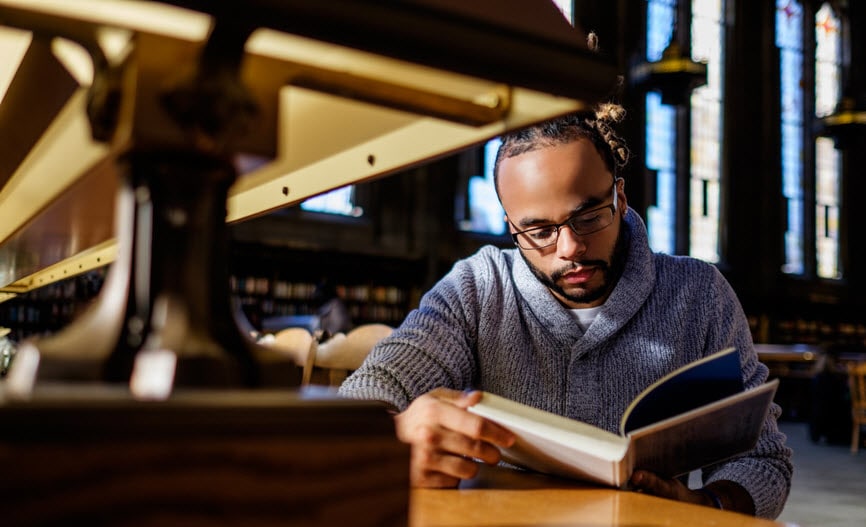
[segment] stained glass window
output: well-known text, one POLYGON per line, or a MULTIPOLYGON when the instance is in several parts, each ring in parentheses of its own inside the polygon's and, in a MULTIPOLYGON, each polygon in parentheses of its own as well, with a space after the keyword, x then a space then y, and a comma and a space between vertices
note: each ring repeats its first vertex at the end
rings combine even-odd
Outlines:
POLYGON ((783 272, 794 274, 804 274, 804 237, 803 148, 804 115, 803 102, 803 9, 801 3, 795 0, 777 0, 776 23, 776 44, 780 51, 781 129, 781 149, 782 189, 787 211, 787 227, 784 236, 784 257, 783 272))
MULTIPOLYGON (((676 186, 676 110, 673 106, 662 105, 660 94, 650 91, 646 96, 646 166, 656 172, 656 203, 647 209, 647 225, 650 246, 654 251, 673 254, 675 250, 676 186)), ((676 17, 676 0, 649 0, 647 4, 647 61, 657 61, 661 59, 663 51, 671 41, 676 17)))
MULTIPOLYGON (((816 239, 817 273, 819 277, 835 279, 842 278, 839 266, 839 246, 840 156, 831 139, 821 137, 816 139, 816 239)), ((819 118, 833 113, 840 94, 841 59, 840 50, 841 46, 840 21, 829 5, 825 2, 816 14, 815 37, 816 41, 815 60, 815 114, 819 118)))
MULTIPOLYGON (((723 0, 691 0, 691 59, 708 63, 708 84, 693 91, 690 101, 691 128, 690 145, 691 159, 689 221, 689 255, 713 262, 719 261, 720 185, 721 164, 719 155, 722 134, 723 32, 723 0)), ((654 251, 672 253, 676 251, 677 187, 677 139, 676 108, 662 104, 659 95, 651 92, 646 95, 646 166, 656 173, 655 203, 647 209, 647 218, 650 244, 654 251)), ((674 36, 678 8, 676 0, 647 0, 647 61, 658 61, 674 36)))
POLYGON ((693 60, 708 63, 707 84, 696 89, 691 95, 691 166, 690 189, 690 255, 711 262, 719 262, 720 186, 721 163, 720 159, 722 128, 724 43, 723 0, 692 0, 691 50, 693 60))

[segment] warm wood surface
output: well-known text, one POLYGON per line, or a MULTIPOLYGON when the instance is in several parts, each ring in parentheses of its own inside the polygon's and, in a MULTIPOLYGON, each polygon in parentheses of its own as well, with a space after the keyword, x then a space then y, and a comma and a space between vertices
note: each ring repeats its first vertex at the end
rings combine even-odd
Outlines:
POLYGON ((114 235, 114 217, 116 194, 119 178, 116 167, 110 162, 103 162, 60 194, 47 209, 37 212, 26 226, 0 244, 0 287, 4 287, 36 272, 112 239, 114 235))
POLYGON ((595 527, 612 526, 704 526, 727 527, 732 526, 747 527, 780 526, 785 524, 650 496, 638 493, 577 484, 540 476, 520 473, 503 469, 485 469, 481 477, 460 489, 414 489, 411 496, 410 509, 410 527, 476 526, 589 526, 595 527))
POLYGON ((104 391, 66 389, 50 394, 37 393, 31 401, 3 401, 0 396, 0 525, 187 526, 295 525, 309 527, 354 526, 406 526, 409 497, 408 447, 395 438, 392 419, 382 406, 369 402, 341 400, 331 395, 288 391, 206 391, 180 394, 165 402, 140 402, 104 391))

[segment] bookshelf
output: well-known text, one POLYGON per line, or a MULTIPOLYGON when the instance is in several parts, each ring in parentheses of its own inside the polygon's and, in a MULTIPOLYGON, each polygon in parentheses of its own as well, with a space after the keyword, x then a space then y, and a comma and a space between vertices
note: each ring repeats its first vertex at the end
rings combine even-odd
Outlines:
POLYGON ((811 310, 765 312, 748 315, 753 338, 756 343, 777 344, 804 344, 841 347, 862 348, 866 349, 866 321, 859 312, 837 313, 835 309, 826 308, 822 309, 812 306, 811 310))
MULTIPOLYGON (((330 281, 345 304, 355 325, 373 322, 379 322, 394 326, 399 325, 411 309, 416 307, 422 293, 423 261, 404 257, 342 253, 334 251, 317 251, 297 250, 248 243, 232 247, 229 290, 254 326, 260 328, 261 319, 280 316, 314 315, 318 308, 315 296, 317 285, 323 280, 330 281)), ((11 328, 9 339, 18 342, 32 336, 45 336, 59 331, 73 320, 89 302, 98 295, 109 267, 103 267, 17 296, 0 304, 0 326, 11 328)))
POLYGON ((70 322, 98 295, 107 273, 108 267, 102 267, 16 296, 9 300, 0 304, 0 326, 10 328, 9 339, 18 342, 32 336, 45 336, 59 331, 70 322))
POLYGON ((271 246, 264 244, 243 243, 233 245, 230 258, 230 290, 254 327, 260 328, 261 320, 272 317, 315 315, 318 308, 318 300, 315 296, 318 284, 325 280, 334 286, 340 299, 345 303, 354 325, 377 322, 395 326, 399 325, 411 309, 417 306, 422 290, 421 278, 426 276, 424 260, 399 256, 303 250, 271 246))

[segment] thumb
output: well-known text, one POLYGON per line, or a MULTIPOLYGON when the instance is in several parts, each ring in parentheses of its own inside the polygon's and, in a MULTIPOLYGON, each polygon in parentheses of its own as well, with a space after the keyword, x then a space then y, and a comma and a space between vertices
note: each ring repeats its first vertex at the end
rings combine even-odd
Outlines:
POLYGON ((440 400, 464 409, 469 407, 477 403, 482 399, 483 393, 477 390, 466 390, 462 391, 445 388, 439 388, 430 393, 440 400))

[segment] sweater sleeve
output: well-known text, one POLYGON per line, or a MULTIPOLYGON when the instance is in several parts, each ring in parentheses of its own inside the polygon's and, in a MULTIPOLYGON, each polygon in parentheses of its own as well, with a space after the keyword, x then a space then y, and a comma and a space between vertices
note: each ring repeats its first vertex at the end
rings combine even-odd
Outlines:
MULTIPOLYGON (((782 409, 776 404, 772 403, 760 437, 754 449, 748 453, 723 463, 705 469, 703 473, 704 484, 719 480, 728 480, 738 483, 750 494, 754 502, 756 517, 775 518, 781 513, 790 490, 793 468, 791 460, 792 452, 785 444, 785 435, 778 430, 777 421, 782 409)), ((715 277, 711 291, 715 301, 707 304, 716 307, 718 320, 708 335, 707 350, 718 350, 733 345, 739 350, 746 389, 758 386, 767 380, 769 369, 758 361, 747 320, 733 290, 719 272, 715 270, 715 277)))
POLYGON ((412 311, 395 331, 376 345, 361 367, 346 379, 339 390, 340 395, 352 398, 384 401, 403 411, 413 399, 437 387, 460 389, 471 387, 477 374, 477 359, 474 353, 479 314, 477 258, 475 262, 461 261, 423 297, 418 308, 412 311))

